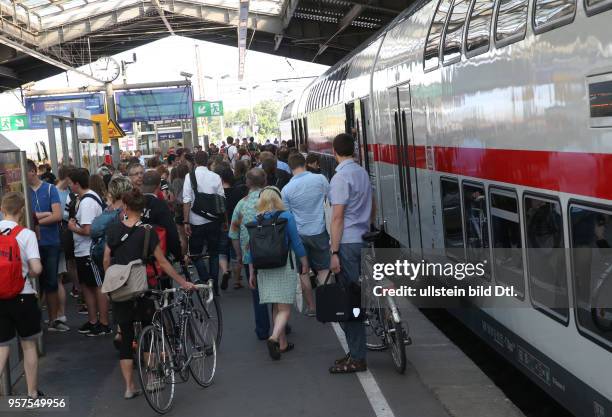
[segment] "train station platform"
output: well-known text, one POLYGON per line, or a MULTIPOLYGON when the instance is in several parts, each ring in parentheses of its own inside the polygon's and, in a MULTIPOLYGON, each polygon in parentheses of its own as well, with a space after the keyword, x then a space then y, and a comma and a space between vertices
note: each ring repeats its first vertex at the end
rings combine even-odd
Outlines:
MULTIPOLYGON (((191 381, 177 386, 176 401, 168 416, 262 417, 266 416, 385 417, 521 417, 521 413, 475 365, 417 310, 407 305, 402 310, 403 318, 409 325, 413 344, 407 347, 408 366, 404 376, 395 372, 388 352, 369 352, 369 372, 348 375, 330 375, 327 370, 332 361, 344 354, 345 343, 342 332, 337 325, 322 324, 313 319, 294 313, 290 321, 293 332, 289 337, 296 347, 279 361, 272 361, 268 355, 266 344, 255 337, 249 289, 224 291, 221 298, 224 321, 224 333, 218 356, 216 377, 213 385, 203 390, 191 381)), ((118 364, 118 356, 112 345, 112 336, 91 338, 78 334, 76 328, 86 318, 73 313, 77 310, 73 301, 70 306, 71 332, 46 334, 47 353, 40 361, 40 388, 49 396, 69 396, 70 408, 61 415, 82 417, 151 416, 156 415, 143 396, 130 400, 122 399, 124 387, 118 364)), ((25 378, 20 378, 13 390, 16 395, 25 391, 25 378)))

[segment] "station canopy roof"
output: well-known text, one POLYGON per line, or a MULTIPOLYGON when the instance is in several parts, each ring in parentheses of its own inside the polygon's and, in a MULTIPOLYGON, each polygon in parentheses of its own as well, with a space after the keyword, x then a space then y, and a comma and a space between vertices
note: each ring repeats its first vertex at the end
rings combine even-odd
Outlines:
POLYGON ((281 56, 332 65, 388 23, 410 4, 411 0, 0 0, 0 91, 12 88, 90 63, 102 56, 116 54, 173 34, 233 46, 245 49, 276 54, 281 56))

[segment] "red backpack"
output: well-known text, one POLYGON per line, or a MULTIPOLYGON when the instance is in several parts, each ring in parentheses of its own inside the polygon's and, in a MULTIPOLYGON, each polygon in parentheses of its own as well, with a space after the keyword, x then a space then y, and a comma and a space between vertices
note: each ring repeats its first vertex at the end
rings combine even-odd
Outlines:
POLYGON ((0 233, 0 299, 10 299, 20 294, 23 289, 25 284, 25 280, 22 273, 22 265, 19 246, 16 237, 25 228, 21 226, 15 226, 8 234, 0 233))

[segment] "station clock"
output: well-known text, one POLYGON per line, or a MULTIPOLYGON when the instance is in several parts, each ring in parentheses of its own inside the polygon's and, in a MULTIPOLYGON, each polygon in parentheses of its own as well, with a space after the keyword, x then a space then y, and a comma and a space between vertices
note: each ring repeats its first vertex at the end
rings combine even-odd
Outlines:
POLYGON ((111 82, 115 80, 119 77, 120 73, 120 65, 116 60, 111 57, 107 56, 103 56, 96 61, 92 64, 92 71, 94 77, 105 82, 111 82))

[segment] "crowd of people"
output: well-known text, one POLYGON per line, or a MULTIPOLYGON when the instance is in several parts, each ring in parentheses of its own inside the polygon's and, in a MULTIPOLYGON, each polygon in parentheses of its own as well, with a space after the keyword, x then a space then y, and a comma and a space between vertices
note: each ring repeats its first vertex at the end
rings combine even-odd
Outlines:
MULTIPOLYGON (((39 297, 46 307, 47 318, 44 322, 49 332, 68 332, 73 325, 66 317, 66 300, 69 295, 78 300, 79 312, 87 315, 87 320, 76 328, 78 332, 88 337, 113 335, 125 384, 125 399, 135 398, 139 393, 132 376, 133 321, 149 322, 154 308, 151 301, 143 298, 125 302, 111 302, 102 289, 105 273, 112 264, 125 265, 138 259, 153 265, 147 279, 150 286, 170 285, 169 280, 186 289, 193 289, 193 283, 176 272, 170 261, 193 263, 200 281, 212 280, 215 296, 228 289, 230 282, 237 291, 248 285, 252 294, 256 337, 267 342, 270 357, 276 361, 296 346, 287 339, 287 329, 299 282, 305 301, 304 314, 312 318, 316 309, 312 281, 322 284, 331 271, 342 276, 347 283, 358 281, 363 234, 368 231, 373 214, 371 186, 366 171, 353 160, 354 138, 342 133, 333 140, 333 149, 338 164, 330 183, 321 172, 318 154, 302 154, 292 141, 258 144, 252 138, 239 141, 230 137, 220 146, 210 145, 208 149, 170 148, 165 156, 159 151, 146 160, 138 150, 134 155, 123 153, 118 166, 104 165, 94 172, 61 164, 56 177, 47 165, 39 169, 33 161, 28 161, 27 181, 33 213, 33 230, 25 228, 24 196, 15 192, 5 194, 1 200, 0 246, 0 370, 5 366, 9 355, 9 345, 18 335, 24 354, 24 363, 29 397, 38 398, 36 339, 42 330, 39 297), (252 257, 247 225, 259 217, 263 219, 281 218, 286 221, 286 243, 292 249, 283 267, 256 270, 252 257), (18 265, 4 255, 10 244, 19 249, 18 265), (201 209, 201 200, 222 201, 220 210, 201 209), (331 204, 330 227, 326 227, 325 206, 331 204), (38 278, 38 285, 33 285, 32 278, 38 278)), ((348 355, 335 361, 328 371, 334 373, 360 372, 366 369, 365 329, 361 321, 343 323, 350 351, 348 355)))

